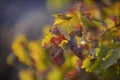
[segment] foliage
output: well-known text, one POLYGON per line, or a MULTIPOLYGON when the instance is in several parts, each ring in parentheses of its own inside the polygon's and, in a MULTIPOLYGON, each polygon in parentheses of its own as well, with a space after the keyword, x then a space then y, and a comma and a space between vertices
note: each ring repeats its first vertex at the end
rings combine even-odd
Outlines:
MULTIPOLYGON (((45 29, 43 29, 43 35, 44 37, 40 40, 31 41, 27 40, 25 36, 18 36, 13 43, 12 48, 14 54, 17 58, 19 62, 26 66, 25 68, 20 70, 20 79, 23 80, 27 78, 27 79, 32 80, 80 80, 78 79, 85 80, 120 80, 120 21, 119 23, 120 17, 119 9, 120 7, 120 1, 116 1, 112 4, 109 0, 105 2, 103 1, 106 6, 102 6, 92 0, 90 1, 85 0, 84 2, 79 2, 75 4, 71 9, 66 12, 62 14, 56 14, 52 16, 56 17, 52 27, 45 27, 45 29), (31 77, 26 77, 29 76, 31 77)), ((11 64, 13 60, 13 56, 9 56, 8 59, 8 63, 11 64)))

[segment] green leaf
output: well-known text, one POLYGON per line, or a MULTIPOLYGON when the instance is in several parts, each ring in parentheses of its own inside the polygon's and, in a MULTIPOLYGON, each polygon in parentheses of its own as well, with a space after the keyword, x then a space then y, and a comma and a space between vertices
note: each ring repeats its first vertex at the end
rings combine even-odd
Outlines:
POLYGON ((90 20, 83 16, 81 16, 81 18, 84 28, 86 28, 90 30, 94 28, 96 28, 95 24, 93 24, 90 20))
POLYGON ((92 69, 90 70, 94 72, 100 70, 100 65, 102 61, 103 60, 99 58, 99 59, 96 60, 92 65, 90 69, 92 69))
POLYGON ((103 45, 100 46, 100 51, 99 51, 97 56, 98 58, 102 58, 106 56, 108 51, 109 50, 107 46, 103 45))
POLYGON ((117 49, 113 49, 111 53, 111 56, 101 63, 101 67, 104 69, 105 69, 109 67, 115 63, 117 62, 117 61, 120 57, 120 48, 115 48, 117 49))
POLYGON ((92 23, 99 27, 100 30, 103 30, 103 24, 100 20, 96 19, 92 19, 92 23))
POLYGON ((87 19, 83 16, 82 15, 81 19, 84 26, 84 27, 88 27, 89 25, 89 23, 87 19))
POLYGON ((99 26, 103 26, 102 22, 101 21, 96 19, 92 19, 92 21, 95 25, 99 26))

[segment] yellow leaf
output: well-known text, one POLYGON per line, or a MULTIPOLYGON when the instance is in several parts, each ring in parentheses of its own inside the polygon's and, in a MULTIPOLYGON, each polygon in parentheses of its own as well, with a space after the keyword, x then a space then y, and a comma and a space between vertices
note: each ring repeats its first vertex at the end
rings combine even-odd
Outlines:
POLYGON ((62 23, 66 21, 62 19, 56 19, 54 23, 54 25, 57 25, 62 23))
POLYGON ((90 64, 91 64, 90 59, 89 57, 87 58, 83 61, 83 63, 81 67, 82 69, 85 68, 85 69, 89 68, 90 64))
POLYGON ((63 48, 65 48, 62 46, 65 46, 63 45, 69 42, 66 40, 62 40, 62 42, 58 45, 63 48))
POLYGON ((62 80, 62 74, 61 70, 57 69, 58 68, 54 68, 48 73, 47 78, 47 80, 62 80))
POLYGON ((45 37, 41 39, 41 46, 44 47, 48 47, 50 45, 50 41, 53 36, 55 36, 55 35, 49 32, 49 33, 43 36, 45 37))
POLYGON ((23 35, 21 35, 16 38, 15 39, 12 45, 12 49, 14 53, 14 55, 18 57, 19 61, 25 63, 26 65, 30 65, 30 59, 27 53, 26 54, 26 49, 25 49, 27 44, 27 40, 25 36, 23 35))
POLYGON ((115 23, 112 19, 108 18, 105 20, 105 22, 109 28, 111 28, 115 26, 115 23))
POLYGON ((60 14, 54 14, 53 16, 57 19, 70 20, 72 17, 72 15, 68 15, 60 14))
POLYGON ((48 65, 46 64, 47 63, 42 60, 40 60, 36 62, 35 65, 36 69, 41 72, 43 72, 47 70, 48 69, 48 65))
POLYGON ((56 18, 61 18, 66 15, 60 14, 53 14, 52 16, 56 18))
POLYGON ((26 69, 28 70, 20 70, 19 75, 20 80, 34 80, 34 71, 30 69, 26 69))
POLYGON ((73 55, 72 58, 72 64, 73 66, 77 66, 77 60, 79 60, 79 58, 77 56, 73 55))

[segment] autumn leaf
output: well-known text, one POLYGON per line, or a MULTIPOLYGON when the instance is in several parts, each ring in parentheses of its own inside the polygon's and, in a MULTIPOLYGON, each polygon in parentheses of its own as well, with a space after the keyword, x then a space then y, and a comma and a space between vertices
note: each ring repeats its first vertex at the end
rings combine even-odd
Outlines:
POLYGON ((65 22, 66 21, 70 20, 72 17, 72 16, 60 14, 54 14, 56 15, 52 15, 57 19, 55 19, 54 24, 55 25, 61 24, 65 22))
POLYGON ((106 25, 107 23, 108 28, 111 28, 115 26, 115 23, 112 19, 108 18, 105 20, 106 25))

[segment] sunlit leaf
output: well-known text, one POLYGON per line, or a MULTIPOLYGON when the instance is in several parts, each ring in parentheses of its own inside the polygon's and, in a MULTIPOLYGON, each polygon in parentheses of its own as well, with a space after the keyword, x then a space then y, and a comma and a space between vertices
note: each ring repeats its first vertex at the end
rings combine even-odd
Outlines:
POLYGON ((72 63, 75 67, 76 64, 77 67, 77 61, 80 60, 77 56, 74 55, 72 58, 72 63))
POLYGON ((57 25, 62 23, 66 21, 62 19, 56 19, 54 23, 54 25, 57 25))
POLYGON ((90 70, 91 62, 90 61, 90 57, 87 57, 83 62, 82 66, 81 67, 82 69, 86 68, 85 69, 88 73, 90 70))
POLYGON ((59 69, 55 68, 53 68, 52 71, 50 71, 47 75, 47 80, 62 80, 62 73, 59 69))
POLYGON ((41 43, 42 47, 48 47, 50 45, 50 41, 53 36, 56 36, 54 35, 53 34, 49 32, 50 33, 43 35, 45 36, 41 39, 41 43))
POLYGON ((105 20, 105 22, 109 28, 111 28, 115 26, 115 23, 112 19, 108 18, 105 20))
POLYGON ((62 40, 62 42, 58 45, 61 47, 65 49, 67 48, 67 45, 68 41, 66 40, 62 40))
POLYGON ((26 46, 27 44, 27 40, 26 36, 22 35, 21 35, 17 37, 16 37, 12 45, 12 49, 14 53, 15 57, 16 55, 19 61, 25 63, 23 64, 30 65, 31 64, 30 60, 29 55, 26 50, 25 48, 28 46, 26 46))
POLYGON ((58 14, 52 15, 57 18, 55 20, 54 22, 54 25, 57 25, 65 22, 66 21, 71 19, 73 17, 69 15, 58 14))
POLYGON ((54 14, 53 16, 58 19, 69 20, 73 17, 70 15, 58 14, 54 14))
POLYGON ((28 69, 26 70, 20 70, 19 75, 20 80, 34 80, 34 70, 28 69), (26 74, 27 74, 27 75, 26 76, 26 74))

